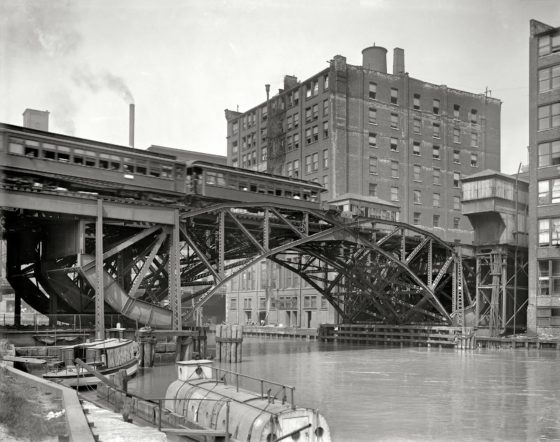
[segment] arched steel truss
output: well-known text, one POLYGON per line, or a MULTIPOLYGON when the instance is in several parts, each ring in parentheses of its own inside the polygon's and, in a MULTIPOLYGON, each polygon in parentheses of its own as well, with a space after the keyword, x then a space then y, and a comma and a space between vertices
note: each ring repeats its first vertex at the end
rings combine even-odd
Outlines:
POLYGON ((181 252, 181 287, 192 287, 189 294, 183 297, 183 302, 191 300, 195 309, 201 306, 228 281, 262 260, 269 259, 301 276, 334 306, 343 322, 382 321, 390 323, 431 322, 451 323, 453 313, 457 308, 456 255, 453 248, 433 234, 403 223, 371 218, 346 219, 333 212, 325 212, 267 205, 225 203, 181 213, 181 240, 185 244, 181 252))

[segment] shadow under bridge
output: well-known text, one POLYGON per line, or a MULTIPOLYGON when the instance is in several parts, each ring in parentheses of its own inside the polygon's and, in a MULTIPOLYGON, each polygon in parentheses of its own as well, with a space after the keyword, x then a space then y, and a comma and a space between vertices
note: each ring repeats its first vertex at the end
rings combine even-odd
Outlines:
POLYGON ((455 276, 460 265, 460 258, 451 246, 432 234, 404 223, 371 218, 344 218, 333 212, 299 209, 287 206, 224 203, 181 213, 181 286, 185 288, 191 286, 190 293, 181 298, 192 306, 191 315, 230 280, 260 261, 268 259, 299 275, 320 293, 336 309, 343 323, 363 322, 382 322, 398 324, 416 322, 432 322, 452 324, 457 304, 458 280, 455 276))

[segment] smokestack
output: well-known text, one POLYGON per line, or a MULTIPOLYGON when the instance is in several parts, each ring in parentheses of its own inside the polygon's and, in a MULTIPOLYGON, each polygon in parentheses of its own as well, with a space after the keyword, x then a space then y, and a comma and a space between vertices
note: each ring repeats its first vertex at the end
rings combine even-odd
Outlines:
POLYGON ((405 73, 405 69, 404 50, 401 48, 394 48, 393 55, 393 74, 396 75, 403 74, 405 73))
POLYGON ((129 106, 129 143, 130 147, 134 148, 134 135, 135 115, 135 106, 132 102, 129 106))

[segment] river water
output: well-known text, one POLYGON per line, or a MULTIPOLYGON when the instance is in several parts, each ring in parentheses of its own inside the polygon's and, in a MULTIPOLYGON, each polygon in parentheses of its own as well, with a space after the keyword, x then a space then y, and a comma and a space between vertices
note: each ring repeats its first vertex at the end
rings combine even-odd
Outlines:
MULTIPOLYGON (((458 350, 417 347, 394 348, 390 347, 372 347, 315 342, 245 338, 243 345, 243 361, 238 364, 220 364, 225 368, 248 375, 272 380, 296 387, 295 401, 297 405, 318 408, 328 421, 334 441, 497 441, 560 440, 560 352, 553 350, 458 350)), ((176 377, 174 365, 170 364, 143 370, 129 384, 130 390, 147 397, 163 397, 168 384, 176 377)))

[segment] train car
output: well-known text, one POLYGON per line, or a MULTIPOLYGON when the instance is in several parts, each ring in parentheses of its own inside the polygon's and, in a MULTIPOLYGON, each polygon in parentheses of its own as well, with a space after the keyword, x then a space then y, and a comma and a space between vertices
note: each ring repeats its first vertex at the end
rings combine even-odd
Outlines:
POLYGON ((0 167, 2 171, 4 183, 36 189, 63 190, 95 193, 163 202, 174 202, 184 197, 185 164, 177 161, 173 156, 144 151, 127 147, 6 124, 0 124, 0 167))
POLYGON ((196 195, 219 200, 265 203, 276 202, 280 204, 287 204, 298 207, 315 208, 320 208, 320 194, 326 190, 320 184, 288 177, 274 175, 228 166, 214 164, 202 161, 192 161, 187 163, 186 176, 186 194, 196 195))
MULTIPOLYGON (((296 406, 283 398, 273 398, 263 390, 268 387, 261 386, 261 395, 239 387, 236 383, 227 384, 221 379, 212 376, 211 361, 203 360, 197 361, 180 361, 176 363, 178 378, 169 385, 166 394, 165 407, 171 412, 184 417, 190 425, 213 430, 228 430, 232 441, 257 442, 268 442, 283 439, 304 442, 331 442, 330 430, 324 417, 316 410, 296 406)), ((235 375, 237 380, 243 375, 235 375)), ((251 378, 259 383, 263 381, 251 378)))

